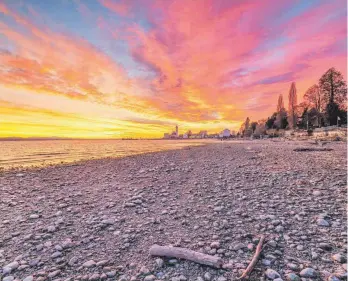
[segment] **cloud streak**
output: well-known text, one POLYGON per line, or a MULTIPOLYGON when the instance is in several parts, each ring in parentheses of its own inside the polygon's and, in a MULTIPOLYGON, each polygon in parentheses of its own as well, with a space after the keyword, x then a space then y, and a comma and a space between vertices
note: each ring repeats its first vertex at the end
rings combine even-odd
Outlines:
MULTIPOLYGON (((77 10, 74 23, 95 21, 95 26, 101 31, 99 36, 93 36, 69 21, 56 22, 64 28, 58 30, 56 25, 39 25, 35 20, 36 16, 49 17, 54 12, 45 7, 38 7, 36 2, 27 1, 22 8, 6 0, 0 6, 0 84, 6 91, 0 92, 0 99, 15 104, 35 106, 31 101, 35 100, 40 106, 34 110, 45 112, 52 109, 58 114, 55 119, 65 119, 57 113, 68 114, 73 113, 52 106, 52 102, 71 109, 78 103, 80 115, 99 128, 99 118, 104 110, 115 113, 112 118, 129 123, 114 126, 125 135, 141 132, 149 136, 159 136, 172 125, 178 123, 184 128, 206 128, 217 131, 226 126, 236 129, 247 116, 257 120, 271 114, 278 95, 287 93, 291 81, 296 81, 299 94, 303 94, 329 67, 334 66, 343 72, 346 78, 346 4, 340 0, 330 2, 318 1, 316 5, 278 1, 233 1, 215 0, 187 1, 133 0, 129 1, 103 0, 84 2, 77 0, 60 13, 72 13, 72 9, 77 10), (25 100, 14 100, 16 96, 25 100), (264 93, 268 93, 266 101, 264 93)), ((15 119, 21 111, 19 105, 7 111, 7 120, 15 119)))

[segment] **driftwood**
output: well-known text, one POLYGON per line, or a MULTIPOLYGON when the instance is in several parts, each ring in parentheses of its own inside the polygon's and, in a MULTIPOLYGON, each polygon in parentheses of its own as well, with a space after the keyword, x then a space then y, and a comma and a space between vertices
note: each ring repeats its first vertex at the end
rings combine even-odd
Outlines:
POLYGON ((222 260, 218 257, 213 256, 204 254, 184 248, 154 245, 151 247, 149 251, 150 255, 155 256, 173 257, 176 258, 189 260, 197 263, 206 265, 211 266, 217 268, 221 268, 222 266, 222 260))
POLYGON ((328 148, 323 148, 315 147, 317 148, 311 147, 305 147, 301 148, 296 148, 292 151, 300 152, 309 151, 309 152, 314 151, 331 151, 334 149, 328 148))
POLYGON ((249 276, 249 275, 252 271, 257 263, 261 252, 262 250, 262 246, 264 242, 265 238, 265 237, 263 234, 260 238, 260 240, 256 248, 255 254, 254 255, 250 263, 246 269, 243 273, 238 279, 243 279, 249 276))

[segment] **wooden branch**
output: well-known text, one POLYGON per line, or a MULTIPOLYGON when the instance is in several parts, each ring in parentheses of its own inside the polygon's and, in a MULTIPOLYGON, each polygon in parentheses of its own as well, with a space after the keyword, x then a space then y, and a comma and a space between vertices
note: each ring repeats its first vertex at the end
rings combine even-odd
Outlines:
POLYGON ((243 273, 238 279, 243 279, 249 276, 249 275, 252 271, 257 263, 261 252, 262 250, 262 246, 264 242, 265 238, 265 236, 263 235, 261 235, 260 240, 258 244, 254 255, 250 263, 246 269, 243 273))
POLYGON ((197 263, 206 265, 211 266, 217 268, 221 268, 222 266, 222 262, 221 258, 214 256, 208 255, 198 252, 187 249, 186 248, 174 247, 154 245, 152 245, 149 251, 150 255, 155 256, 173 257, 176 258, 189 260, 197 263))

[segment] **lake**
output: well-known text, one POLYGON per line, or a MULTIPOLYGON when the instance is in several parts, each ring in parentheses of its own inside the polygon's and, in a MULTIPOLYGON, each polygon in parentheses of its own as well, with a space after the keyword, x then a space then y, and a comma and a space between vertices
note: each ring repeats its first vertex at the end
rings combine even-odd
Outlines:
POLYGON ((24 141, 0 141, 0 168, 5 169, 16 167, 41 166, 52 164, 66 163, 84 160, 111 157, 121 157, 138 154, 183 148, 189 146, 193 146, 202 145, 211 142, 216 142, 216 140, 202 140, 197 140, 36 140, 24 141))

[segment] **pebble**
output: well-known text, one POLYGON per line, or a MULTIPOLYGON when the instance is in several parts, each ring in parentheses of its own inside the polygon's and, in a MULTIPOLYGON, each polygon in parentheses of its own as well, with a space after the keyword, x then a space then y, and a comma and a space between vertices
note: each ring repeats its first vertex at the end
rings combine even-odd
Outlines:
POLYGON ((33 281, 34 277, 31 275, 26 277, 22 280, 25 281, 33 281))
POLYGON ((38 214, 32 214, 28 217, 31 219, 36 219, 40 217, 38 214))
POLYGON ((267 269, 265 273, 265 274, 268 278, 273 280, 277 278, 280 278, 280 274, 276 271, 272 269, 267 269))
POLYGON ((327 281, 339 281, 342 279, 340 279, 334 275, 330 275, 327 279, 327 281))
POLYGON ((90 260, 86 262, 83 264, 83 267, 89 268, 95 266, 96 264, 94 260, 90 260))
POLYGON ((155 261, 158 268, 162 268, 164 264, 164 260, 160 258, 157 258, 155 261))
POLYGON ((95 281, 99 280, 100 276, 98 273, 96 273, 92 274, 89 278, 89 281, 95 281))
POLYGON ((49 273, 48 276, 50 278, 51 278, 55 277, 59 275, 61 271, 60 270, 56 270, 54 271, 49 273))
POLYGON ((153 275, 149 275, 145 277, 144 280, 145 281, 154 281, 156 278, 157 277, 153 275))
POLYGON ((3 278, 2 281, 13 281, 14 280, 14 276, 7 276, 3 278))
POLYGON ((330 225, 330 223, 324 219, 323 218, 319 218, 317 221, 317 225, 325 227, 329 227, 330 225))
POLYGON ((210 281, 212 278, 211 274, 208 272, 206 272, 203 277, 204 277, 204 280, 206 281, 210 281))
POLYGON ((344 263, 347 261, 346 257, 343 255, 339 253, 335 254, 332 256, 332 258, 333 260, 343 264, 344 263))
POLYGON ((308 268, 310 267, 304 269, 300 272, 300 276, 302 277, 309 278, 316 278, 318 275, 317 271, 312 268, 308 268))
POLYGON ((299 276, 294 273, 290 273, 286 275, 286 280, 289 281, 301 281, 301 278, 299 276))

